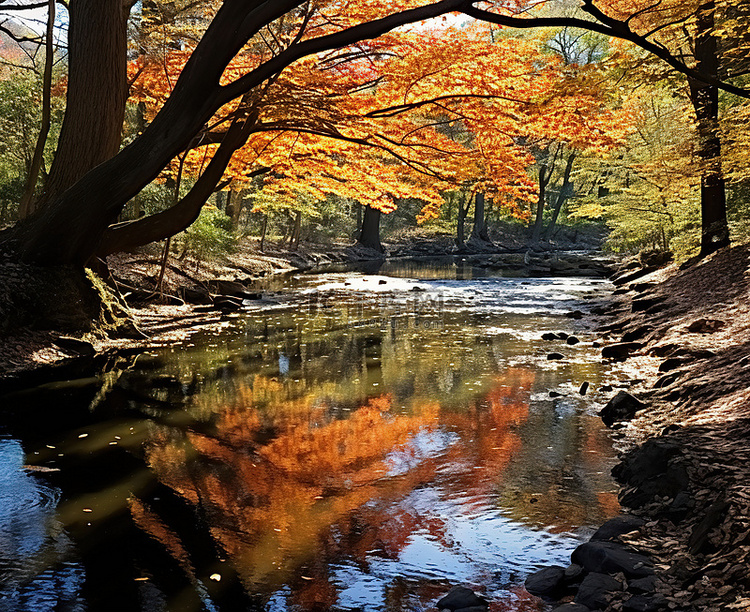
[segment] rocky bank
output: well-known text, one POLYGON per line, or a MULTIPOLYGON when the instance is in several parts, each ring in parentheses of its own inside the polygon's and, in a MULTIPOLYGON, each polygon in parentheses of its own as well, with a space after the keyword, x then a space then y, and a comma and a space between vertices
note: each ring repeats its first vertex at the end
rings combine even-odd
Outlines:
POLYGON ((616 429, 617 444, 623 449, 622 463, 612 472, 622 485, 620 499, 626 514, 605 524, 591 539, 573 552, 570 566, 544 568, 527 579, 527 590, 557 604, 555 612, 621 611, 640 612, 671 610, 682 612, 712 612, 750 609, 750 369, 750 248, 745 245, 723 250, 690 267, 644 268, 633 264, 612 277, 617 287, 611 307, 601 310, 602 358, 626 361, 631 378, 622 382, 624 387, 601 412, 606 424, 616 429))

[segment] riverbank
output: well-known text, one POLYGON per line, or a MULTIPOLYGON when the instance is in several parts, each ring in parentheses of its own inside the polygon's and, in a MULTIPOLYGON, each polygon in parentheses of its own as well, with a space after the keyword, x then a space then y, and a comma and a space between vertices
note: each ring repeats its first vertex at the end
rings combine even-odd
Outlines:
MULTIPOLYGON (((706 612, 750 609, 750 575, 747 570, 750 551, 750 315, 749 287, 750 247, 738 246, 718 253, 683 271, 675 266, 656 271, 630 270, 613 277, 617 287, 609 317, 599 320, 605 355, 626 361, 631 378, 622 384, 641 402, 612 415, 617 443, 626 452, 615 474, 623 486, 620 496, 624 509, 639 520, 608 538, 627 546, 588 544, 598 555, 587 569, 594 578, 582 583, 585 573, 569 568, 556 585, 560 612, 677 610, 687 612, 706 612), (628 570, 627 563, 608 565, 607 550, 641 552, 651 558, 628 570), (650 575, 647 587, 640 579, 650 575)), ((582 554, 576 551, 574 567, 580 565, 582 554)))
MULTIPOLYGON (((180 261, 171 255, 161 275, 162 252, 154 247, 132 253, 109 256, 106 266, 96 272, 124 298, 115 310, 127 311, 133 323, 124 333, 83 333, 64 330, 15 326, 11 321, 16 302, 24 303, 36 300, 34 285, 24 277, 30 273, 25 266, 8 264, 0 270, 0 302, 9 304, 2 328, 6 330, 0 349, 0 387, 5 388, 33 384, 58 370, 63 373, 90 369, 124 351, 135 352, 184 341, 190 334, 207 329, 220 329, 226 320, 241 309, 258 309, 274 304, 266 289, 270 279, 297 272, 356 266, 374 274, 384 262, 397 258, 412 258, 427 261, 440 257, 472 270, 500 270, 517 276, 605 276, 610 270, 610 261, 605 257, 588 252, 520 249, 509 245, 491 244, 469 246, 458 255, 446 237, 411 241, 406 237, 387 246, 391 256, 348 243, 328 245, 305 245, 293 250, 270 245, 261 253, 255 240, 243 240, 234 253, 216 260, 188 256, 180 261)), ((588 242, 568 242, 572 245, 585 246, 588 242)))

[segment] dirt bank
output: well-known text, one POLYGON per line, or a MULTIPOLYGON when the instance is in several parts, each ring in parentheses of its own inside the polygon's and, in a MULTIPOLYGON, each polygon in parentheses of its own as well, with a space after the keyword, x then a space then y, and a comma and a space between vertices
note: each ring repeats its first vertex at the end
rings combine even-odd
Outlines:
POLYGON ((634 404, 635 416, 622 412, 614 425, 619 446, 627 453, 615 474, 624 486, 620 497, 624 507, 641 519, 611 539, 650 557, 648 587, 624 565, 601 569, 605 549, 595 551, 599 556, 590 571, 597 577, 582 583, 581 575, 562 578, 554 597, 558 602, 573 601, 559 611, 582 612, 591 609, 634 612, 664 609, 695 612, 750 610, 750 345, 750 247, 740 246, 722 251, 684 271, 674 266, 646 274, 630 270, 613 279, 619 285, 609 316, 600 320, 605 354, 626 361, 632 379, 624 381, 630 393, 646 405, 634 404))

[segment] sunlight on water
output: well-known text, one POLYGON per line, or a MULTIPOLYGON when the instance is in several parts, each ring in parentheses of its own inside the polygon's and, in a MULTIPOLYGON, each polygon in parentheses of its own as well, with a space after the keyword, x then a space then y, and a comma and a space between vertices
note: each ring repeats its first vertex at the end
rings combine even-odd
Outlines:
POLYGON ((0 533, 14 552, 0 557, 5 586, 0 594, 18 610, 47 610, 33 597, 45 597, 52 579, 68 602, 84 602, 88 610, 108 610, 114 596, 130 610, 427 611, 453 584, 468 584, 492 600, 491 610, 542 611, 544 605, 521 588, 525 576, 543 563, 566 563, 572 548, 591 528, 618 511, 615 487, 608 475, 614 456, 607 433, 594 413, 606 397, 596 391, 611 375, 590 344, 591 334, 561 315, 608 289, 602 282, 580 279, 456 278, 457 274, 421 272, 416 279, 392 269, 383 275, 337 273, 288 279, 276 287, 276 308, 230 318, 220 335, 202 334, 186 345, 127 359, 93 382, 48 386, 9 397, 7 439, 0 441, 0 533), (576 346, 541 341, 542 331, 577 332, 582 342, 576 346), (545 354, 558 349, 566 358, 551 364, 545 354), (576 391, 587 380, 593 389, 585 398, 576 391))

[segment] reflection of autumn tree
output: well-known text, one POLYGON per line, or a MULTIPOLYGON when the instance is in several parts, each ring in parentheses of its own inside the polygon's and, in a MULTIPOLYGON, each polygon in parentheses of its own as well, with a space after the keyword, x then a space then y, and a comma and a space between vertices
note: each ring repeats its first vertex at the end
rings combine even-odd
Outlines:
MULTIPOLYGON (((425 408, 420 415, 408 417, 390 414, 390 396, 375 397, 344 420, 326 420, 325 407, 308 404, 305 412, 298 402, 292 402, 286 419, 276 420, 273 438, 267 443, 261 444, 263 417, 251 403, 242 406, 237 402, 220 415, 215 425, 215 435, 191 433, 178 440, 162 433, 151 447, 148 458, 162 481, 194 504, 203 503, 214 536, 229 555, 233 557, 248 586, 279 570, 288 573, 313 554, 323 531, 343 515, 384 491, 377 490, 379 480, 387 474, 387 456, 394 449, 404 445, 418 431, 432 426, 435 408, 425 408)), ((393 486, 395 494, 401 494, 416 484, 411 476, 393 486)), ((261 390, 267 389, 268 381, 259 381, 261 390)))

